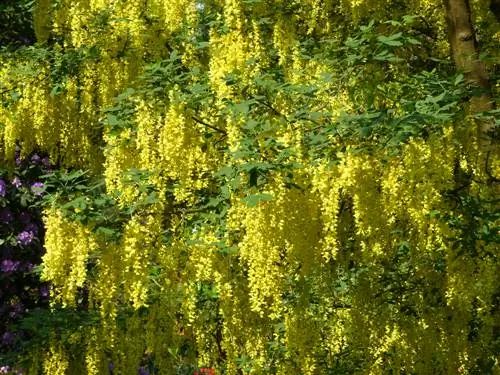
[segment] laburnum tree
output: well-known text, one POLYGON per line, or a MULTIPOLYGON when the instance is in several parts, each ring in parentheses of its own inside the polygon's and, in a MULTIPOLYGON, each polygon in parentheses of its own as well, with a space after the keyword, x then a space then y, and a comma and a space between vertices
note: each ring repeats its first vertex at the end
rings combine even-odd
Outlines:
POLYGON ((15 164, 16 151, 23 157, 36 150, 48 155, 57 168, 43 177, 44 254, 40 281, 50 285, 50 310, 33 313, 9 329, 30 339, 13 343, 5 367, 30 374, 202 374, 500 374, 500 326, 499 205, 498 92, 499 30, 497 2, 480 0, 114 0, 36 0, 33 6, 34 45, 4 49, 0 56, 0 159, 7 166, 15 164))

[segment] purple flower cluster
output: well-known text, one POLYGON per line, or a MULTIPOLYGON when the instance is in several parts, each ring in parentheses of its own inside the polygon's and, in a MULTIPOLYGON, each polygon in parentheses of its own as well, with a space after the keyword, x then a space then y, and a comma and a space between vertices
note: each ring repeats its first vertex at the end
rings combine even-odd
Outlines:
POLYGON ((6 182, 2 179, 0 179, 0 195, 1 197, 5 197, 7 192, 7 186, 6 182))
POLYGON ((17 243, 21 245, 26 245, 30 244, 33 240, 34 238, 34 233, 30 231, 23 231, 17 235, 17 243))
POLYGON ((40 156, 36 153, 34 154, 29 158, 22 159, 19 150, 16 152, 15 161, 15 165, 19 167, 20 166, 26 165, 37 166, 42 166, 47 170, 45 171, 49 171, 51 167, 50 159, 46 156, 42 157, 40 156))
POLYGON ((39 230, 39 227, 35 224, 31 222, 30 221, 28 217, 23 218, 19 220, 24 223, 26 225, 23 231, 18 234, 16 238, 17 239, 17 243, 24 246, 29 245, 34 239, 39 230))
MULTIPOLYGON (((40 180, 40 176, 47 173, 50 166, 49 158, 34 154, 22 160, 18 152, 16 156, 16 166, 13 177, 10 170, 3 170, 0 166, 0 276, 1 280, 0 295, 0 358, 22 355, 19 346, 28 337, 24 331, 12 328, 26 316, 31 310, 48 308, 48 301, 50 284, 41 283, 36 273, 32 272, 34 267, 42 262, 43 248, 39 239, 43 234, 43 230, 40 211, 35 204, 45 192, 45 186, 40 180)), ((22 370, 12 367, 12 363, 0 362, 0 374, 24 374, 22 370)))
POLYGON ((36 182, 31 185, 31 192, 37 196, 42 196, 44 191, 44 184, 41 182, 36 182))
POLYGON ((1 262, 0 266, 0 270, 5 273, 14 272, 18 269, 20 262, 9 259, 5 259, 1 262))

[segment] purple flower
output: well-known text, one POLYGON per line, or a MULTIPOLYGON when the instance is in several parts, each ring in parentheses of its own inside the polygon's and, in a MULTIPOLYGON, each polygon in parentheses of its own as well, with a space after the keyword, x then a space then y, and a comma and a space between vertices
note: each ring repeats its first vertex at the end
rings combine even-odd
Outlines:
POLYGON ((12 185, 17 188, 19 188, 23 185, 22 184, 21 180, 17 177, 15 177, 12 181, 12 185))
POLYGON ((1 264, 0 267, 1 271, 4 272, 8 273, 9 272, 15 272, 17 269, 20 263, 19 261, 14 261, 10 259, 4 259, 1 264))
POLYGON ((41 182, 36 182, 31 185, 31 190, 35 195, 39 196, 43 195, 44 184, 41 182))
POLYGON ((40 156, 38 154, 34 154, 31 158, 31 162, 36 163, 40 162, 41 160, 40 156))
POLYGON ((16 156, 15 161, 16 166, 20 166, 22 163, 22 159, 18 156, 16 156))
POLYGON ((17 235, 17 240, 18 244, 25 245, 27 245, 31 243, 34 238, 34 236, 33 232, 25 231, 23 231, 17 235))
POLYGON ((4 209, 0 209, 0 223, 8 224, 8 223, 12 222, 13 218, 13 216, 11 210, 8 208, 2 208, 4 209))
MULTIPOLYGON (((39 290, 39 293, 41 297, 45 297, 44 298, 49 296, 49 289, 46 285, 42 285, 39 290)), ((111 362, 108 367, 113 365, 111 362)))
POLYGON ((50 159, 48 157, 44 157, 42 160, 42 164, 47 168, 51 167, 50 166, 50 159))
POLYGON ((8 366, 1 366, 0 369, 0 374, 8 374, 10 371, 10 367, 8 366))
POLYGON ((6 184, 4 180, 2 179, 0 179, 0 195, 1 197, 5 197, 7 190, 6 184))
POLYGON ((138 375, 150 375, 149 371, 147 371, 144 367, 140 367, 138 371, 138 375))
POLYGON ((109 362, 108 365, 108 369, 110 374, 113 374, 113 370, 115 369, 115 366, 113 362, 109 362))

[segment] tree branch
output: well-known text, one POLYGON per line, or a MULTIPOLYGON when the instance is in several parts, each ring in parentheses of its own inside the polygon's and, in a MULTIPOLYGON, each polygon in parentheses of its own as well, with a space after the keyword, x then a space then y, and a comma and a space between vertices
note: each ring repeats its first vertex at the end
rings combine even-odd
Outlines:
POLYGON ((195 116, 192 116, 192 119, 199 124, 211 129, 224 135, 227 136, 227 132, 224 130, 207 123, 199 118, 195 116))

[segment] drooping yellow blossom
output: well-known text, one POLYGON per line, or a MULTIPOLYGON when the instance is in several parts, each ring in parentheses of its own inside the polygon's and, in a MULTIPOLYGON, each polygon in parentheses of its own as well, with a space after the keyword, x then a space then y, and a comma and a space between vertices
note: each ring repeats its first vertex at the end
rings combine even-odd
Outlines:
POLYGON ((62 347, 58 346, 56 343, 52 343, 50 347, 44 357, 43 366, 43 374, 46 375, 52 374, 59 375, 65 375, 68 370, 69 366, 67 354, 62 347))
POLYGON ((83 286, 86 280, 87 270, 87 261, 90 254, 97 250, 97 243, 89 229, 81 224, 65 219, 60 211, 54 209, 47 212, 44 220, 46 230, 45 243, 46 253, 43 258, 44 264, 42 279, 50 281, 53 288, 52 295, 54 302, 62 302, 63 305, 74 306, 77 290, 83 286), (64 248, 64 252, 59 251, 64 248))

